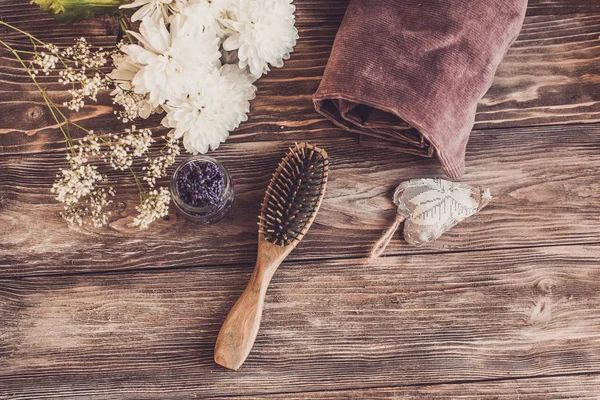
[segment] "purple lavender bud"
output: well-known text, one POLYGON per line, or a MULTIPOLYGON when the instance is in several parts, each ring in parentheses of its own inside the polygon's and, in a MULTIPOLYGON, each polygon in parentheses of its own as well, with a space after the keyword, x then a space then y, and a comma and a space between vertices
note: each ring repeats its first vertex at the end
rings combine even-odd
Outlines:
POLYGON ((219 207, 223 205, 223 192, 225 188, 225 178, 218 167, 213 162, 197 160, 188 163, 181 168, 177 177, 177 187, 181 200, 190 206, 202 208, 209 207, 219 207))
POLYGON ((193 156, 181 163, 173 174, 170 187, 174 202, 181 212, 195 221, 204 225, 215 223, 222 219, 231 209, 234 199, 234 189, 228 172, 218 161, 206 156, 193 156))

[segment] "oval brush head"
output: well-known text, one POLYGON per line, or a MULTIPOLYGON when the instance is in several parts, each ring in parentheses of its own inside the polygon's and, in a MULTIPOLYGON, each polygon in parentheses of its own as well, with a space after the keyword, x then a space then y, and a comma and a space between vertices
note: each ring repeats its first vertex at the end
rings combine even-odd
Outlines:
POLYGON ((295 245, 300 241, 313 222, 323 197, 328 175, 328 156, 324 150, 307 143, 300 143, 295 146, 281 161, 271 180, 262 204, 261 214, 259 218, 259 235, 273 244, 283 246, 295 245))

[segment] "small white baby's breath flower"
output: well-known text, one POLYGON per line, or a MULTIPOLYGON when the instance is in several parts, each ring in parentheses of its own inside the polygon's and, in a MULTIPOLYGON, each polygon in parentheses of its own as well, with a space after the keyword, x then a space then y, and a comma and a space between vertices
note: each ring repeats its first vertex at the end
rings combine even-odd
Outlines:
POLYGON ((50 51, 51 54, 56 55, 59 53, 59 48, 53 44, 49 43, 46 43, 44 47, 49 51, 50 51))
POLYGON ((142 229, 146 229, 151 223, 158 219, 168 215, 169 206, 171 199, 170 191, 164 187, 150 191, 146 196, 140 205, 135 208, 139 214, 134 218, 133 226, 138 226, 142 229))
POLYGON ((78 225, 89 224, 95 227, 101 227, 107 225, 111 213, 105 209, 112 204, 110 197, 116 195, 113 188, 104 189, 106 188, 96 187, 88 196, 85 201, 66 205, 64 210, 60 215, 70 223, 78 225))
POLYGON ((108 89, 109 85, 108 81, 97 73, 91 77, 89 77, 83 74, 77 78, 76 82, 79 83, 79 87, 73 88, 68 91, 73 98, 64 104, 71 110, 75 111, 79 111, 84 105, 85 98, 88 98, 94 101, 97 101, 97 95, 102 91, 108 89))
POLYGON ((148 95, 143 95, 137 94, 131 91, 125 91, 117 88, 111 93, 113 96, 113 103, 119 105, 121 109, 113 111, 123 123, 129 122, 139 117, 146 120, 154 111, 154 109, 150 103, 148 95))
POLYGON ((143 179, 150 187, 154 187, 157 180, 165 176, 169 167, 175 163, 177 157, 180 153, 180 149, 178 141, 173 136, 172 131, 169 135, 162 138, 167 141, 164 147, 158 156, 150 157, 146 157, 145 161, 148 163, 143 169, 146 173, 143 179))
POLYGON ((107 208, 112 202, 109 198, 115 194, 113 187, 105 188, 98 185, 106 180, 105 176, 98 172, 97 167, 87 164, 88 156, 96 152, 96 143, 95 139, 89 139, 84 144, 74 147, 76 153, 68 155, 69 167, 61 170, 51 190, 55 194, 58 201, 64 204, 64 211, 60 214, 64 219, 73 224, 82 225, 86 223, 99 227, 107 224, 110 213, 107 208))
POLYGON ((123 136, 114 135, 115 140, 109 144, 110 155, 109 163, 115 170, 127 170, 132 166, 134 157, 141 157, 148 151, 150 146, 154 141, 150 129, 143 129, 137 130, 135 126, 125 130, 127 134, 123 136))
MULTIPOLYGON (((63 58, 73 62, 75 66, 80 68, 84 71, 91 68, 99 68, 107 64, 109 52, 105 51, 101 48, 95 51, 92 51, 92 47, 83 36, 82 38, 75 39, 75 43, 72 47, 67 47, 57 52, 58 55, 63 58)), ((57 49, 54 46, 50 51, 57 49)))
POLYGON ((104 180, 104 176, 97 171, 97 167, 89 165, 84 163, 80 163, 81 159, 75 156, 70 159, 70 167, 61 170, 57 180, 54 184, 51 190, 57 195, 56 199, 60 202, 67 204, 73 204, 77 202, 82 198, 89 195, 97 183, 104 180))
MULTIPOLYGON (((44 52, 41 52, 33 56, 32 64, 38 67, 47 75, 53 70, 55 69, 56 65, 59 61, 59 59, 56 55, 52 54, 48 54, 44 52)), ((36 68, 35 73, 39 72, 36 68)))

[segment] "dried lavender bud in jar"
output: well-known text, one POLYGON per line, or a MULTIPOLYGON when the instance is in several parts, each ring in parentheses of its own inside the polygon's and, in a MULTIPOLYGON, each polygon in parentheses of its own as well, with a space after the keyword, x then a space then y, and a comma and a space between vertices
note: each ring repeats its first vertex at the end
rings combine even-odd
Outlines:
POLYGON ((174 171, 171 179, 170 190, 172 194, 174 203, 182 214, 196 222, 204 225, 213 224, 225 217, 232 207, 235 194, 234 188, 229 174, 225 167, 218 161, 210 157, 202 155, 197 155, 184 160, 174 171))
POLYGON ((218 166, 209 161, 194 161, 186 164, 179 172, 177 179, 177 186, 180 197, 182 201, 190 206, 202 208, 207 207, 218 207, 222 206, 224 200, 222 195, 225 187, 225 179, 218 166))

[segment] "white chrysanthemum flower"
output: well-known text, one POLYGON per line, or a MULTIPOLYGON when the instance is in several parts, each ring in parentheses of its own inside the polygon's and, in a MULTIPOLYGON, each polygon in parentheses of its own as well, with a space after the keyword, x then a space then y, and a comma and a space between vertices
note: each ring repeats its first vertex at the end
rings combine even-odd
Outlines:
POLYGON ((116 86, 118 85, 120 89, 127 91, 132 89, 133 87, 131 82, 136 73, 141 69, 142 65, 133 62, 128 55, 121 53, 116 53, 112 55, 112 59, 114 68, 108 76, 116 86))
POLYGON ((174 128, 174 138, 183 138, 184 147, 190 152, 195 154, 217 149, 219 145, 227 139, 229 132, 238 127, 241 122, 246 121, 249 110, 249 101, 254 98, 256 89, 252 84, 252 79, 249 74, 234 65, 225 65, 219 70, 213 71, 206 79, 200 91, 170 102, 164 108, 168 112, 162 122, 163 126, 174 128))
POLYGON ((294 25, 295 21, 294 12, 296 7, 291 4, 293 0, 240 0, 232 9, 229 19, 223 20, 224 24, 233 31, 223 44, 223 48, 228 51, 238 50, 239 64, 240 68, 249 67, 251 73, 257 78, 269 71, 269 65, 276 67, 283 67, 283 61, 289 58, 298 37, 298 32, 294 25))
POLYGON ((114 68, 108 76, 112 81, 114 85, 114 90, 110 93, 113 98, 113 102, 120 105, 123 109, 114 111, 124 123, 139 117, 145 119, 149 117, 151 113, 155 111, 153 106, 149 102, 149 94, 140 94, 134 93, 133 88, 132 81, 135 75, 142 67, 140 64, 134 63, 128 55, 122 53, 112 54, 114 68))
POLYGON ((176 13, 180 5, 181 1, 177 0, 136 0, 131 3, 122 5, 121 4, 120 9, 139 8, 131 17, 131 21, 134 22, 149 17, 155 20, 162 18, 166 19, 171 14, 176 13))
POLYGON ((250 100, 255 98, 256 87, 252 84, 257 80, 254 76, 250 74, 244 69, 240 69, 237 65, 233 64, 226 64, 221 67, 219 71, 221 76, 226 77, 229 81, 234 83, 244 91, 244 95, 250 100))
POLYGON ((187 25, 193 29, 206 30, 211 30, 220 37, 226 34, 226 27, 220 22, 227 17, 227 12, 234 2, 231 0, 190 0, 188 4, 180 9, 180 13, 187 19, 193 23, 187 25))
POLYGON ((168 30, 163 19, 156 21, 146 17, 140 26, 140 33, 129 32, 139 40, 141 45, 130 44, 122 47, 122 51, 131 57, 132 62, 140 64, 141 68, 132 79, 133 89, 138 94, 149 94, 149 101, 155 107, 164 103, 167 99, 183 97, 188 91, 193 90, 193 84, 201 84, 205 75, 220 63, 219 40, 215 33, 208 31, 201 32, 197 30, 185 28, 185 24, 194 22, 187 21, 182 15, 178 15, 172 20, 168 30))

